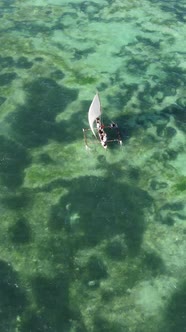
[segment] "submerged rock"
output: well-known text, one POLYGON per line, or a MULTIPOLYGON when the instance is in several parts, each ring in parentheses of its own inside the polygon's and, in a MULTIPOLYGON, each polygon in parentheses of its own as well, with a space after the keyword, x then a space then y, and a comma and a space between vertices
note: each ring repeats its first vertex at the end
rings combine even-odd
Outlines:
POLYGON ((128 249, 126 241, 124 236, 117 235, 117 236, 113 238, 109 241, 108 242, 106 246, 105 250, 108 256, 116 260, 125 259, 125 258, 128 253, 128 249))

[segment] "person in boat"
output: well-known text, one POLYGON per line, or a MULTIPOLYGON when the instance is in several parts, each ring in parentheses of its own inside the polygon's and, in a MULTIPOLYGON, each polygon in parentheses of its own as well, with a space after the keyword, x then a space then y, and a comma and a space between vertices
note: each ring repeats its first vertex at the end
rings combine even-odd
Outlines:
POLYGON ((107 135, 104 131, 103 138, 102 139, 104 143, 107 143, 107 135))
POLYGON ((98 130, 101 129, 105 128, 103 127, 105 126, 101 123, 100 118, 96 118, 96 126, 98 130))
POLYGON ((116 123, 112 122, 110 125, 110 127, 111 129, 118 128, 118 125, 116 123))
POLYGON ((99 129, 98 133, 101 141, 102 139, 103 141, 103 137, 104 133, 103 129, 99 129))
POLYGON ((102 146, 106 148, 107 146, 107 135, 104 131, 103 129, 99 129, 99 133, 98 131, 99 135, 100 141, 102 145, 102 146))
POLYGON ((97 129, 100 129, 101 128, 101 124, 99 116, 97 119, 96 117, 96 125, 97 129))
POLYGON ((107 135, 104 131, 103 137, 101 143, 104 148, 107 148, 107 135))

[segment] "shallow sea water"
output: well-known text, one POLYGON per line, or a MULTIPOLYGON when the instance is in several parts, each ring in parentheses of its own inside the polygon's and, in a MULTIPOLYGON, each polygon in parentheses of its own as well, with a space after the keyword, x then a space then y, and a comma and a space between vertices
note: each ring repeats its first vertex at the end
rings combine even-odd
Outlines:
POLYGON ((0 0, 0 181, 1 185, 0 194, 1 221, 0 226, 0 330, 6 332, 167 332, 186 332, 186 207, 185 203, 186 183, 186 37, 185 33, 186 13, 185 1, 166 1, 154 0, 132 1, 32 0, 0 0), (88 108, 97 89, 100 95, 105 123, 116 121, 122 133, 123 146, 112 145, 105 151, 98 144, 92 144, 90 151, 86 151, 81 128, 88 126, 87 116, 88 108))

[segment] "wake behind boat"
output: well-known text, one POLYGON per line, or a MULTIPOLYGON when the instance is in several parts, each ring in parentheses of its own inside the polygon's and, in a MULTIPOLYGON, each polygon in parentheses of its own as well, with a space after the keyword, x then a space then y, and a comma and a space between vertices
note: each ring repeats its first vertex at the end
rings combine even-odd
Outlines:
POLYGON ((106 149, 108 145, 108 143, 116 141, 117 142, 122 146, 122 142, 119 130, 117 125, 113 121, 110 125, 106 126, 102 123, 101 118, 101 114, 102 114, 101 110, 101 106, 100 99, 98 93, 96 93, 93 99, 88 112, 88 119, 90 128, 87 128, 83 129, 84 135, 85 144, 87 148, 89 148, 89 144, 94 143, 101 143, 102 147, 106 149), (90 140, 90 137, 89 140, 86 132, 90 130, 97 140, 95 141, 90 140), (109 138, 109 136, 113 136, 114 135, 109 135, 109 130, 115 131, 115 134, 116 138, 109 138))

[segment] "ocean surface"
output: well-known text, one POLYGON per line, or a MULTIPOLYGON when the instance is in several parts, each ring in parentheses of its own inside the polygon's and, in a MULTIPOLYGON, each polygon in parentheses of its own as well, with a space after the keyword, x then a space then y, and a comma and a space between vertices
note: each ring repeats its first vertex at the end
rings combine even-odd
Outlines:
POLYGON ((186 332, 186 88, 186 4, 184 0, 141 0, 94 0, 90 1, 74 0, 0 0, 0 209, 1 213, 0 232, 0 331, 9 332, 186 332), (102 106, 104 123, 108 125, 112 120, 118 124, 123 142, 122 146, 112 142, 105 151, 87 132, 90 149, 86 150, 82 128, 88 128, 88 109, 96 91, 98 90, 102 106))

